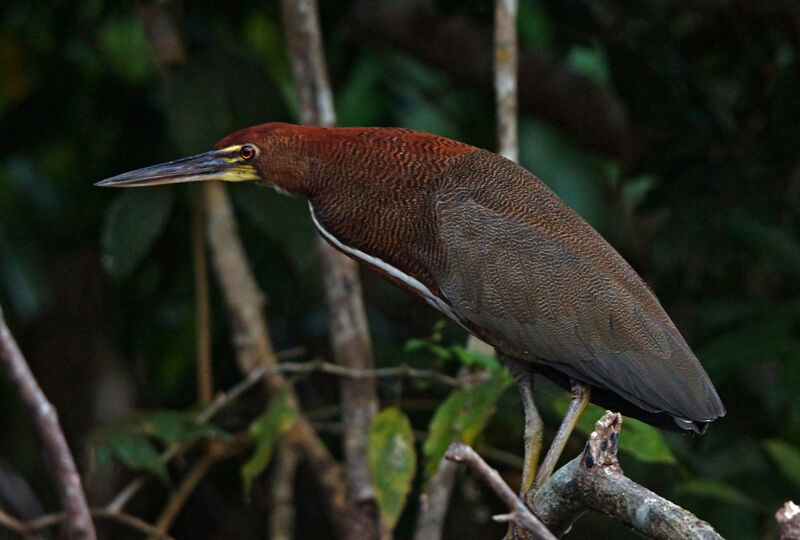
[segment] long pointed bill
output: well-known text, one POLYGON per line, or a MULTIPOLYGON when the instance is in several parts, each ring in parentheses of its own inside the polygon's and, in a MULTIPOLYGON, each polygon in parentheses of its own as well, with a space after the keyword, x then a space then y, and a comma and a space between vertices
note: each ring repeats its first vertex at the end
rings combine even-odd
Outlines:
POLYGON ((230 147, 201 154, 158 165, 148 167, 125 173, 97 182, 95 186, 128 187, 149 186, 153 185, 215 180, 234 182, 251 181, 260 179, 253 165, 245 162, 240 156, 241 146, 236 145, 230 147))

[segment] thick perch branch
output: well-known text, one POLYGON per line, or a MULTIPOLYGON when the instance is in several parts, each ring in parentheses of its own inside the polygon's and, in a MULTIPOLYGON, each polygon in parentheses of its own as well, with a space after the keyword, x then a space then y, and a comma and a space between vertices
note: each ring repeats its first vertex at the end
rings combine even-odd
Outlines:
POLYGON ((56 410, 47 399, 30 370, 18 346, 6 324, 0 306, 0 355, 10 380, 17 389, 22 400, 28 410, 42 443, 46 462, 55 481, 60 501, 67 517, 67 532, 70 539, 92 540, 97 537, 76 467, 63 433, 60 426, 56 410))
POLYGON ((800 539, 800 507, 792 501, 787 501, 776 513, 775 517, 778 522, 780 530, 780 540, 796 540, 800 539))
POLYGON ((468 464, 495 492, 509 508, 510 514, 493 517, 497 521, 512 522, 516 525, 532 533, 536 539, 555 540, 555 538, 540 520, 532 514, 522 501, 503 480, 499 473, 488 465, 471 447, 462 443, 452 443, 445 454, 445 458, 449 460, 468 464))
MULTIPOLYGON (((319 237, 318 249, 322 263, 333 351, 336 361, 344 366, 359 369, 370 369, 373 365, 372 351, 356 262, 338 252, 319 237)), ((299 98, 302 124, 332 126, 336 121, 331 90, 327 76, 317 12, 316 0, 283 0, 283 11, 296 92, 299 98)), ((355 532, 360 538, 377 537, 377 515, 372 484, 368 467, 367 451, 368 429, 379 407, 374 379, 361 380, 341 379, 345 432, 344 437, 345 469, 348 497, 357 512, 362 515, 353 521, 361 524, 361 530, 355 532)))
POLYGON ((621 416, 616 413, 607 412, 597 423, 582 454, 561 468, 535 494, 527 493, 528 503, 551 531, 560 536, 588 509, 601 513, 651 538, 667 540, 677 538, 722 539, 711 526, 689 512, 625 477, 617 461, 617 445, 621 424, 621 416))

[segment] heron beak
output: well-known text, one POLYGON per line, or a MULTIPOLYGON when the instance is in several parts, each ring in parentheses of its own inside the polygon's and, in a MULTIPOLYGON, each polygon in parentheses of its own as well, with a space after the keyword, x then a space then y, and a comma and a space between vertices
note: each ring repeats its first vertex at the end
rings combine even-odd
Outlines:
POLYGON ((239 155, 240 145, 233 146, 181 159, 128 172, 97 182, 95 186, 126 187, 132 187, 214 180, 237 182, 260 180, 258 173, 253 165, 244 161, 239 155))

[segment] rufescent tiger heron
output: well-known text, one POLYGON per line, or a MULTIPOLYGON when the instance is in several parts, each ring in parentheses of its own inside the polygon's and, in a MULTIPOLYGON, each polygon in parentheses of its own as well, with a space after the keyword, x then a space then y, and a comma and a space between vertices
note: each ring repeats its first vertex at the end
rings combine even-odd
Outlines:
POLYGON ((101 181, 96 185, 125 187, 212 180, 259 183, 286 194, 307 197, 314 226, 329 243, 401 287, 409 290, 495 348, 516 379, 526 412, 524 490, 547 479, 590 394, 593 402, 662 428, 703 433, 708 423, 724 415, 725 409, 704 369, 651 291, 626 261, 589 225, 528 170, 496 154, 440 136, 399 128, 325 128, 269 123, 240 130, 220 140, 211 152, 129 172, 101 181), (574 393, 571 407, 535 479, 541 444, 541 420, 533 402, 532 373, 539 372, 574 393))

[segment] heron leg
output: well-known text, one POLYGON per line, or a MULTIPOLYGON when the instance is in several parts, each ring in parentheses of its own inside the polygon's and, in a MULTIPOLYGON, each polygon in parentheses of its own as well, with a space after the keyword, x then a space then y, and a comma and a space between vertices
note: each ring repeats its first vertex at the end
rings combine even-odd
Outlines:
POLYGON ((523 477, 520 491, 521 495, 525 493, 532 487, 536 474, 538 462, 542 447, 543 423, 534 401, 533 386, 533 371, 527 362, 500 354, 501 358, 513 377, 522 398, 525 417, 524 440, 524 454, 523 477))
POLYGON ((590 388, 584 384, 572 379, 571 386, 572 399, 566 414, 536 475, 534 486, 536 490, 541 486, 549 479, 552 474, 556 464, 575 426, 579 417, 586 407, 589 402, 590 396, 590 388))

